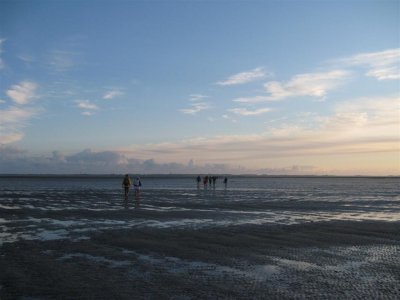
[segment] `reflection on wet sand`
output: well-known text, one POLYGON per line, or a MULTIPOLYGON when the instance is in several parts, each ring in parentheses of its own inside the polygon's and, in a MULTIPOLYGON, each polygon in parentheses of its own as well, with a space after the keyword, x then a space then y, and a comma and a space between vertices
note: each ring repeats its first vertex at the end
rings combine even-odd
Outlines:
POLYGON ((398 255, 400 248, 400 198, 395 186, 384 190, 363 188, 358 190, 324 189, 316 186, 297 185, 283 189, 271 186, 267 189, 258 186, 247 189, 177 188, 143 190, 139 195, 131 195, 125 202, 118 189, 43 189, 27 190, 9 189, 0 194, 0 245, 2 252, 0 259, 0 298, 9 299, 30 298, 91 299, 131 298, 204 299, 281 299, 308 298, 325 299, 352 298, 395 299, 400 297, 398 282, 400 269, 398 255), (98 281, 105 282, 99 290, 98 281))
POLYGON ((2 221, 0 223, 2 242, 14 240, 16 236, 36 238, 57 237, 58 230, 67 229, 60 237, 70 236, 74 239, 84 229, 89 230, 112 229, 116 226, 130 228, 140 226, 162 227, 173 226, 209 227, 254 224, 289 225, 313 222, 323 222, 337 220, 354 220, 358 221, 369 220, 395 221, 400 219, 400 207, 399 196, 369 198, 355 197, 342 198, 338 195, 309 195, 305 197, 300 193, 291 195, 271 192, 215 190, 158 190, 144 191, 121 202, 121 195, 115 191, 102 190, 74 191, 67 192, 62 190, 39 191, 28 196, 22 191, 9 192, 2 196, 0 209, 2 221), (43 235, 38 233, 42 230, 55 231, 54 235, 43 235), (130 208, 136 208, 134 216, 130 213, 130 208))

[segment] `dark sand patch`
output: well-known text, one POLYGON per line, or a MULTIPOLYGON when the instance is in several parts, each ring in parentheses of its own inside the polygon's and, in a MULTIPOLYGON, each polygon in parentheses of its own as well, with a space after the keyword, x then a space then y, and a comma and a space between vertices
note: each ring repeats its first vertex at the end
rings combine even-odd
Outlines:
POLYGON ((1 299, 17 299, 23 297, 43 299, 282 299, 310 298, 325 299, 400 299, 400 223, 371 221, 357 222, 341 221, 290 225, 248 225, 211 228, 140 228, 109 230, 91 233, 90 239, 74 241, 65 239, 48 241, 22 241, 2 244, 0 260, 1 299))

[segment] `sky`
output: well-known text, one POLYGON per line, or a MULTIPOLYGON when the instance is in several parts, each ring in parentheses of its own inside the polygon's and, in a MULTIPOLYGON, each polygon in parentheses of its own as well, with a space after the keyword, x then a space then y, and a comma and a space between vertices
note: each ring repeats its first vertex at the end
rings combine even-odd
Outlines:
POLYGON ((0 173, 208 173, 312 175, 400 175, 400 2, 396 0, 244 1, 176 1, 66 0, 44 1, 0 0, 0 173))

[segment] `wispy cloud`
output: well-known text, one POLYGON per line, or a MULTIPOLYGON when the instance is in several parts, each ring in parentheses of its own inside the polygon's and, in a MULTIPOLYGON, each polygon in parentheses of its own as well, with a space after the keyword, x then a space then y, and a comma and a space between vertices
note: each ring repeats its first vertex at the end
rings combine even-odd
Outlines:
POLYGON ((180 109, 180 112, 187 114, 194 115, 200 112, 201 111, 206 110, 210 108, 210 105, 206 103, 202 102, 198 102, 196 103, 192 103, 190 104, 190 108, 182 109, 180 109))
POLYGON ((348 159, 354 159, 354 154, 357 154, 358 160, 363 163, 357 166, 355 162, 350 166, 362 170, 372 169, 393 170, 393 158, 398 157, 400 133, 398 128, 400 110, 398 104, 400 100, 398 96, 391 97, 355 99, 337 105, 334 113, 327 115, 312 115, 313 122, 305 123, 289 122, 274 128, 270 128, 263 132, 247 135, 228 135, 190 139, 175 143, 162 143, 132 148, 132 154, 139 158, 151 157, 155 156, 162 161, 181 161, 185 159, 192 158, 200 162, 239 164, 254 168, 268 167, 282 160, 293 165, 306 161, 314 165, 319 165, 327 170, 332 170, 341 164, 342 171, 349 167, 344 162, 348 159), (382 166, 377 167, 374 161, 381 157, 382 166))
POLYGON ((98 106, 93 103, 92 103, 88 100, 76 100, 75 102, 77 103, 77 107, 82 109, 89 110, 97 110, 98 108, 98 106))
POLYGON ((307 96, 316 98, 316 100, 323 101, 329 92, 344 84, 349 79, 354 76, 355 66, 363 67, 367 69, 366 76, 373 77, 379 80, 393 80, 400 79, 400 49, 390 49, 382 51, 358 54, 344 58, 336 59, 329 62, 336 68, 323 72, 319 72, 298 74, 294 76, 287 82, 271 81, 264 84, 264 88, 269 95, 259 95, 251 97, 240 97, 232 100, 236 103, 251 104, 281 100, 291 97, 307 96))
POLYGON ((0 111, 0 144, 4 145, 5 144, 12 143, 18 141, 22 139, 24 135, 21 130, 28 125, 28 121, 40 111, 37 109, 24 107, 13 106, 0 111))
POLYGON ((52 50, 49 55, 48 62, 50 69, 57 72, 63 72, 67 71, 76 65, 79 59, 79 53, 72 51, 56 50, 52 50))
POLYGON ((285 83, 274 81, 267 82, 264 86, 266 90, 270 95, 268 99, 273 100, 278 100, 298 96, 306 96, 322 98, 326 96, 327 92, 336 88, 340 85, 344 83, 345 80, 349 78, 351 73, 349 71, 341 70, 333 70, 333 71, 314 73, 308 73, 296 75, 289 81, 285 83))
POLYGON ((224 114, 220 117, 222 117, 222 119, 231 121, 233 123, 237 123, 237 120, 230 115, 226 114, 224 114))
POLYGON ((84 111, 83 110, 82 115, 87 116, 91 116, 95 114, 91 111, 84 111))
POLYGON ((19 141, 23 139, 24 135, 22 132, 8 132, 4 131, 6 132, 1 133, 0 137, 0 145, 4 145, 13 143, 19 141))
POLYGON ((6 93, 14 102, 20 105, 24 105, 30 103, 33 99, 37 98, 35 93, 37 88, 38 87, 36 83, 28 81, 24 81, 16 85, 13 85, 6 93))
POLYGON ((0 124, 4 126, 4 125, 13 124, 22 124, 33 116, 37 112, 31 108, 24 108, 13 106, 10 107, 4 110, 0 110, 0 124))
MULTIPOLYGON (((342 132, 342 136, 358 139, 367 139, 379 141, 379 140, 392 139, 393 141, 400 138, 399 122, 400 116, 400 97, 398 95, 389 97, 361 98, 356 101, 350 102, 344 102, 337 105, 333 116, 329 116, 319 119, 322 129, 332 131, 332 133, 342 132)), ((400 145, 396 145, 399 149, 400 145)))
MULTIPOLYGON (((36 83, 28 81, 24 81, 16 85, 11 86, 6 92, 7 95, 15 104, 7 108, 0 111, 0 143, 2 145, 15 142, 21 140, 24 136, 22 129, 27 126, 30 119, 41 111, 41 109, 33 107, 30 105, 34 99, 40 98, 35 93, 38 86, 36 83)), ((6 103, 6 101, 0 100, 1 103, 6 103)))
POLYGON ((18 54, 17 57, 21 60, 26 63, 31 63, 35 61, 35 59, 32 55, 25 53, 20 53, 22 54, 18 54))
POLYGON ((77 107, 82 110, 82 115, 87 116, 91 116, 95 113, 93 112, 99 109, 99 107, 95 104, 93 103, 88 100, 76 100, 75 102, 77 107))
POLYGON ((263 68, 259 67, 252 70, 239 73, 231 76, 224 80, 216 82, 217 85, 226 86, 243 84, 251 82, 265 77, 267 75, 266 74, 263 68))
POLYGON ((368 69, 366 76, 373 77, 379 80, 393 80, 400 79, 400 49, 389 49, 384 51, 357 54, 347 58, 339 59, 333 62, 345 63, 345 65, 354 66, 360 66, 364 67, 368 69))
POLYGON ((114 90, 107 91, 103 96, 103 99, 108 100, 110 100, 115 98, 124 94, 122 91, 114 89, 114 90))
POLYGON ((188 101, 190 102, 189 104, 189 108, 182 109, 178 110, 184 114, 187 114, 194 115, 204 110, 210 109, 211 107, 208 103, 203 101, 206 98, 208 98, 208 96, 200 94, 191 94, 189 97, 188 101))
MULTIPOLYGON (((49 157, 34 157, 12 148, 0 147, 0 169, 15 172, 24 172, 34 166, 38 172, 73 173, 84 171, 90 173, 118 172, 125 173, 135 170, 140 173, 243 173, 296 174, 340 174, 399 175, 398 154, 400 133, 398 129, 399 109, 399 95, 389 97, 355 99, 337 105, 335 111, 329 115, 313 116, 317 121, 314 127, 302 126, 296 123, 284 125, 254 134, 223 135, 211 137, 200 137, 174 142, 153 144, 130 147, 113 151, 96 151, 86 150, 67 156, 55 152, 49 157), (157 157, 157 162, 151 157, 157 157), (243 168, 237 165, 247 166, 243 168)), ((18 138, 17 133, 13 137, 10 133, 7 138, 18 138)))
POLYGON ((200 94, 191 94, 189 98, 189 101, 195 102, 196 101, 201 101, 206 98, 208 98, 208 96, 200 94))
POLYGON ((232 108, 234 109, 229 109, 229 111, 235 114, 241 115, 244 116, 254 116, 263 114, 271 111, 271 109, 269 108, 261 108, 254 110, 249 110, 246 108, 232 108))
POLYGON ((7 40, 5 39, 0 38, 0 70, 4 68, 5 66, 5 64, 2 58, 2 53, 3 51, 2 52, 3 43, 7 40))
POLYGON ((269 96, 255 96, 253 97, 244 97, 236 98, 232 101, 234 102, 251 104, 260 103, 269 101, 273 101, 277 99, 274 99, 269 96))

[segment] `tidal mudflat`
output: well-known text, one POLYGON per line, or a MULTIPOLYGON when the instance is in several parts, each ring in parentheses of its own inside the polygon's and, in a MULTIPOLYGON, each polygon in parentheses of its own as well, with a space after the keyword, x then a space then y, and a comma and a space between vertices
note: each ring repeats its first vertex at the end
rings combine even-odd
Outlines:
POLYGON ((330 190, 321 182, 296 185, 296 181, 285 182, 280 186, 273 182, 247 189, 225 189, 221 187, 206 190, 180 186, 168 189, 156 187, 143 190, 140 199, 132 199, 124 205, 120 190, 95 187, 65 188, 54 186, 50 188, 12 188, 4 183, 0 199, 0 281, 0 299, 305 299, 400 299, 400 206, 397 179, 376 183, 381 189, 374 188, 370 181, 356 189, 358 178, 348 189, 342 181, 329 181, 330 190))

